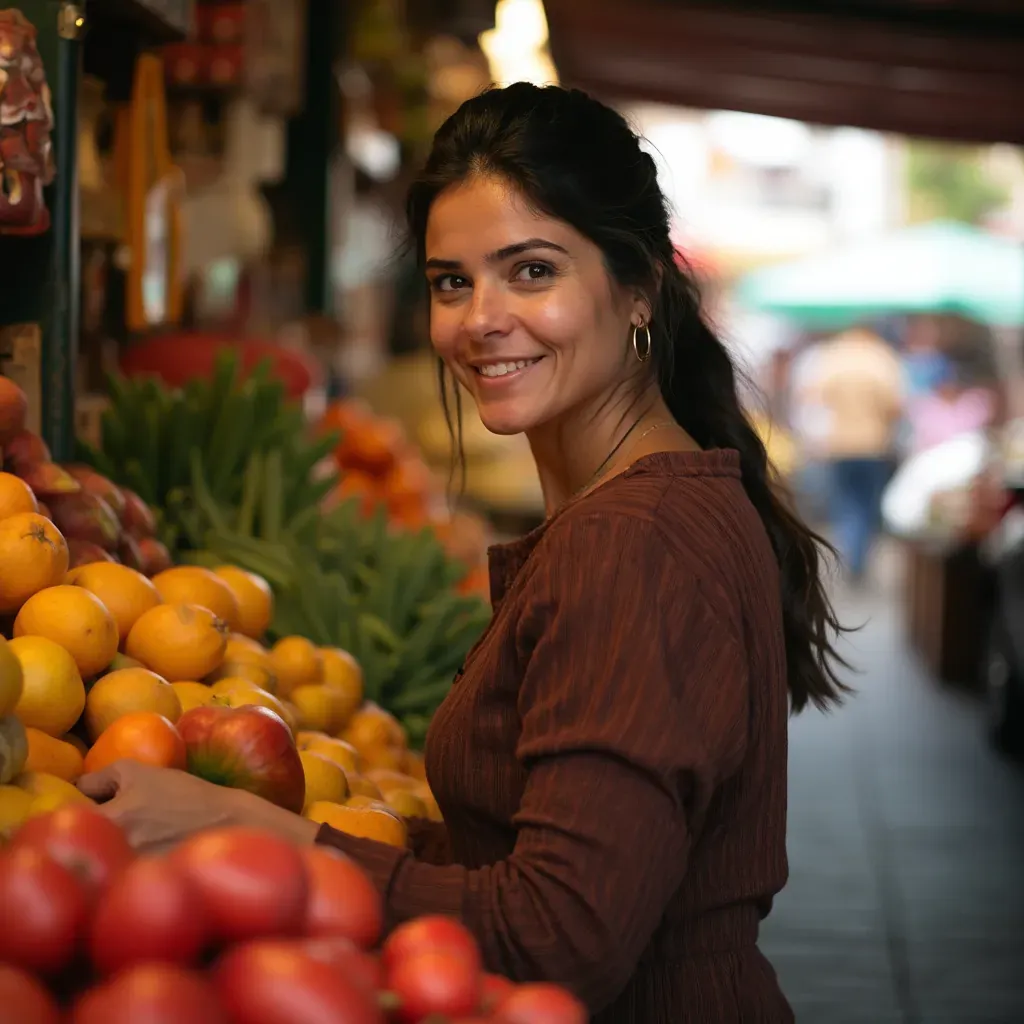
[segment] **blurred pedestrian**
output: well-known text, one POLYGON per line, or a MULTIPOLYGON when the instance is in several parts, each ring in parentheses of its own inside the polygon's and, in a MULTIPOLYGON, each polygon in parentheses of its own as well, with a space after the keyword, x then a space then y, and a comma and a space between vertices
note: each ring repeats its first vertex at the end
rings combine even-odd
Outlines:
POLYGON ((815 359, 812 378, 805 386, 805 399, 819 411, 819 444, 829 468, 832 516, 838 547, 850 577, 856 582, 864 577, 873 543, 880 528, 881 497, 890 473, 903 404, 903 367, 893 348, 873 331, 858 326, 820 344, 815 359))

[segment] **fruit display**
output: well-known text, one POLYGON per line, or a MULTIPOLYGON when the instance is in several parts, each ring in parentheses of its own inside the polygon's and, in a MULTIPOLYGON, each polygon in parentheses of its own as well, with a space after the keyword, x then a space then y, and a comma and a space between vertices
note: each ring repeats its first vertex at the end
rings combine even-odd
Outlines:
MULTIPOLYGON (((452 521, 424 526, 436 492, 424 477, 414 490, 403 490, 396 473, 410 479, 416 456, 393 430, 371 442, 372 428, 352 425, 344 436, 326 424, 318 437, 306 430, 301 410, 284 402, 283 389, 260 369, 241 381, 236 357, 220 355, 213 380, 190 382, 183 391, 171 392, 152 380, 114 381, 111 408, 104 416, 104 450, 81 449, 81 458, 91 464, 90 493, 98 491, 97 478, 131 486, 155 505, 159 535, 178 561, 215 569, 223 580, 187 601, 210 608, 234 629, 242 624, 239 615, 250 614, 247 632, 273 640, 294 635, 351 652, 362 666, 367 697, 398 715, 415 746, 422 742, 430 719, 469 649, 491 617, 480 595, 488 584, 477 557, 486 545, 484 531, 476 529, 475 566, 451 556, 452 521), (391 502, 367 504, 345 484, 371 471, 388 474, 391 502), (356 463, 340 473, 325 455, 345 450, 356 463), (231 589, 246 593, 237 610, 232 607, 231 589)), ((174 567, 153 576, 166 601, 171 601, 182 572, 174 567)))
POLYGON ((397 1024, 586 1024, 586 1008, 567 991, 551 984, 516 984, 484 971, 480 949, 471 934, 455 920, 435 916, 411 920, 385 935, 382 902, 372 882, 352 860, 324 846, 299 847, 270 833, 239 827, 214 829, 191 836, 166 855, 136 855, 117 826, 89 807, 68 807, 34 818, 15 832, 0 856, 0 903, 6 913, 0 935, 0 1021, 84 1024, 397 1024))

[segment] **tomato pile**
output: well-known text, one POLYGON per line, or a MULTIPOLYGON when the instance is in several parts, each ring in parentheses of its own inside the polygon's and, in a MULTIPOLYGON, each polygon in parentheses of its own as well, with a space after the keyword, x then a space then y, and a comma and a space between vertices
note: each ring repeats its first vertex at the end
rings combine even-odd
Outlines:
POLYGON ((198 833, 163 856, 136 856, 119 827, 90 807, 71 805, 27 821, 0 852, 0 1024, 317 1024, 585 1024, 588 1015, 568 992, 549 984, 517 985, 483 970, 480 952, 472 936, 454 919, 427 917, 402 924, 381 941, 385 916, 375 887, 354 861, 320 846, 300 847, 260 830, 232 827, 198 833))

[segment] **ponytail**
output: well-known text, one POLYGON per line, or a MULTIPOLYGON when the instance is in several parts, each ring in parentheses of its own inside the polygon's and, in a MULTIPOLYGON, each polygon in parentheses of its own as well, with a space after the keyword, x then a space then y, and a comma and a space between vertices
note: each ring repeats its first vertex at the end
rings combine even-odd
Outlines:
POLYGON ((792 711, 798 712, 811 703, 824 710, 837 703, 851 690, 838 676, 838 669, 850 667, 833 646, 842 630, 822 580, 823 554, 834 554, 832 547, 796 517, 777 483, 765 446, 745 414, 738 397, 736 371, 727 350, 702 314, 697 286, 671 261, 665 263, 655 316, 657 372, 661 393, 674 417, 703 448, 732 448, 739 452, 743 487, 764 525, 779 565, 784 633, 792 711))

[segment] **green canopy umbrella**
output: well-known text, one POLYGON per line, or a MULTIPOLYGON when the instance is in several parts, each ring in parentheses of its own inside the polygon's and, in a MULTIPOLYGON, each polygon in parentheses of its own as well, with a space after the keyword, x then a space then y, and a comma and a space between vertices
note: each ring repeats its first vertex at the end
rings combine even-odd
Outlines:
POLYGON ((807 324, 832 324, 875 315, 923 313, 954 313, 992 325, 1009 326, 1024 324, 1024 245, 983 233, 964 224, 942 221, 916 226, 832 252, 752 272, 740 280, 735 294, 739 301, 750 308, 786 316, 807 324))

